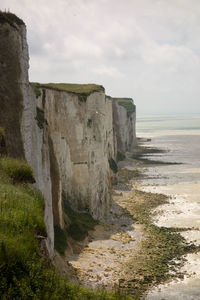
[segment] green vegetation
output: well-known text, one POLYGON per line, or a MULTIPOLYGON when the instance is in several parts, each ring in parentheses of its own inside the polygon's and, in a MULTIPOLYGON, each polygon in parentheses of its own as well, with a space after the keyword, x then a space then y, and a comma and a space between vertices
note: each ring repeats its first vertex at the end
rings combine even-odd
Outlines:
POLYGON ((110 158, 108 162, 109 162, 110 169, 115 173, 119 172, 118 171, 118 167, 114 159, 112 158, 110 158))
POLYGON ((47 88, 59 91, 64 91, 72 93, 77 94, 79 98, 79 100, 84 102, 87 100, 87 96, 94 92, 100 92, 104 91, 104 90, 103 86, 98 85, 94 84, 79 84, 61 83, 51 83, 43 84, 35 83, 31 83, 31 85, 35 88, 33 89, 42 88, 47 88))
MULTIPOLYGON (((32 299, 39 300, 100 300, 127 300, 131 298, 122 295, 119 291, 111 293, 101 290, 90 290, 83 288, 78 285, 72 284, 66 278, 62 278, 42 251, 43 238, 47 236, 43 218, 44 202, 40 193, 36 190, 30 187, 24 182, 12 184, 12 176, 13 172, 6 172, 4 168, 0 168, 0 295, 2 300, 13 300, 11 299, 26 300, 32 299)), ((25 162, 18 161, 18 165, 22 164, 22 170, 25 162)), ((16 160, 13 166, 15 170, 16 160)))
POLYGON ((126 168, 119 168, 118 170, 119 178, 119 182, 122 183, 127 183, 127 180, 129 180, 129 181, 133 179, 140 179, 144 178, 144 176, 142 172, 135 168, 130 170, 126 168))
POLYGON ((178 274, 175 272, 177 267, 181 265, 181 259, 184 254, 194 252, 200 249, 193 244, 188 244, 182 236, 173 229, 164 227, 159 227, 152 224, 152 210, 159 205, 167 203, 167 196, 160 194, 153 194, 135 190, 129 202, 128 210, 138 224, 143 224, 144 239, 141 241, 139 251, 131 257, 126 266, 129 280, 125 279, 121 281, 120 288, 127 290, 131 295, 141 297, 146 290, 154 284, 158 284, 170 278, 174 275, 175 276, 183 277, 183 274, 178 274))
POLYGON ((39 89, 39 83, 34 82, 30 83, 30 84, 36 96, 37 99, 40 95, 41 97, 41 91, 39 89))
POLYGON ((126 157, 124 154, 119 151, 117 153, 117 161, 123 161, 126 157))
POLYGON ((63 208, 65 213, 68 217, 70 221, 70 224, 67 229, 67 233, 75 240, 77 241, 81 241, 84 240, 87 235, 89 230, 93 230, 94 228, 98 223, 98 221, 94 220, 91 215, 87 213, 83 213, 77 212, 72 209, 65 196, 63 192, 63 208))
POLYGON ((120 106, 123 106, 127 111, 128 112, 135 112, 136 107, 135 104, 134 104, 132 99, 128 98, 115 98, 120 106))
POLYGON ((33 171, 31 167, 26 161, 14 159, 14 158, 7 157, 4 157, 0 158, 0 169, 4 171, 13 181, 14 183, 19 182, 33 183, 35 182, 33 174, 33 171))
POLYGON ((45 128, 44 127, 45 122, 47 125, 47 122, 44 116, 44 111, 38 107, 36 108, 37 110, 37 114, 35 118, 35 119, 37 122, 38 127, 41 129, 45 128))
POLYGON ((62 229, 58 226, 54 226, 54 247, 61 255, 65 255, 64 254, 67 247, 67 236, 66 231, 62 229))
POLYGON ((0 24, 7 23, 8 23, 12 26, 16 28, 15 24, 20 25, 24 25, 24 22, 14 14, 10 13, 11 12, 6 12, 0 11, 0 24))

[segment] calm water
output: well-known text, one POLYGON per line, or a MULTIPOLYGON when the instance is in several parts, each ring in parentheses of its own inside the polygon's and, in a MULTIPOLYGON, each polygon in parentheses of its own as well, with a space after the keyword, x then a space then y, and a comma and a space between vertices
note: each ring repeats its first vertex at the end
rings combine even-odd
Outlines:
POLYGON ((138 136, 147 137, 157 136, 164 135, 181 135, 185 134, 185 132, 190 135, 196 135, 200 134, 200 114, 189 114, 187 115, 141 115, 137 116, 137 132, 138 136))
MULTIPOLYGON (((176 165, 170 165, 151 167, 147 167, 146 172, 150 177, 142 182, 147 191, 166 193, 172 197, 170 204, 162 207, 163 211, 155 220, 158 226, 194 228, 198 229, 182 233, 186 239, 200 245, 200 114, 194 114, 192 115, 141 115, 137 117, 137 136, 142 137, 151 138, 150 142, 145 143, 146 146, 155 147, 167 150, 167 153, 156 154, 147 156, 149 159, 181 163, 176 165)), ((175 281, 168 284, 162 285, 152 290, 147 296, 147 300, 183 300, 196 300, 200 299, 200 253, 188 256, 185 269, 191 274, 186 276, 183 281, 177 282, 175 281)))
POLYGON ((148 156, 149 159, 180 163, 180 165, 172 165, 149 168, 147 173, 152 175, 153 178, 148 180, 148 184, 164 184, 186 182, 192 182, 200 180, 200 114, 196 114, 192 115, 179 115, 175 116, 163 115, 142 115, 137 117, 137 136, 151 138, 151 142, 146 143, 146 146, 157 147, 168 151, 163 154, 156 154, 148 156))

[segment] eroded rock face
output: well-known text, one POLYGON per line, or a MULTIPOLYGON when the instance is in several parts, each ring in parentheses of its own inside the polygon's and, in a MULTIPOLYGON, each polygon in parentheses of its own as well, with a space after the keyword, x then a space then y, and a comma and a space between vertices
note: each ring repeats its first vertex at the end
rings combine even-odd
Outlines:
POLYGON ((136 145, 137 144, 136 137, 136 111, 135 106, 132 99, 128 98, 112 98, 113 100, 113 120, 114 132, 116 141, 116 145, 117 151, 119 151, 123 153, 130 152, 131 152, 136 145), (130 103, 129 104, 128 108, 126 107, 126 102, 130 103), (125 106, 123 106, 119 103, 125 103, 125 106), (131 106, 133 107, 129 108, 129 106, 131 106), (132 105, 131 104, 132 101, 132 105))
POLYGON ((105 98, 104 92, 95 92, 90 94, 84 102, 75 94, 63 91, 59 91, 47 88, 41 89, 41 96, 38 100, 38 106, 44 110, 44 116, 48 123, 49 133, 54 151, 57 168, 57 186, 59 186, 59 192, 55 197, 57 197, 57 205, 55 200, 55 209, 59 215, 55 216, 56 223, 63 227, 62 208, 62 193, 64 190, 67 200, 74 209, 81 211, 87 211, 95 218, 100 219, 105 217, 109 213, 110 199, 110 170, 108 162, 109 158, 114 155, 112 117, 112 100, 105 98))
POLYGON ((1 103, 0 116, 0 127, 5 128, 5 142, 8 155, 25 159, 33 167, 36 185, 45 197, 45 220, 48 237, 46 241, 50 257, 54 252, 54 226, 66 227, 68 222, 66 214, 64 213, 65 203, 70 204, 75 210, 89 212, 95 219, 104 219, 110 213, 111 192, 111 179, 114 175, 110 168, 109 162, 114 162, 118 151, 124 152, 131 151, 136 144, 135 129, 135 111, 127 111, 125 107, 120 106, 116 100, 105 96, 104 89, 94 90, 86 96, 71 92, 40 86, 37 97, 29 83, 28 73, 29 63, 28 47, 26 39, 26 28, 22 21, 14 24, 7 22, 0 24, 0 99, 1 103))
POLYGON ((29 164, 33 167, 34 175, 36 182, 36 187, 38 187, 44 196, 45 202, 45 220, 48 238, 46 242, 50 255, 53 255, 54 241, 53 223, 52 202, 51 188, 50 165, 48 138, 48 130, 47 125, 42 129, 39 128, 36 120, 36 97, 29 83, 28 75, 29 61, 28 47, 26 39, 26 27, 22 24, 4 22, 0 27, 0 65, 1 69, 0 76, 0 101, 1 105, 0 114, 0 125, 5 131, 6 146, 7 154, 13 157, 26 159, 29 164))

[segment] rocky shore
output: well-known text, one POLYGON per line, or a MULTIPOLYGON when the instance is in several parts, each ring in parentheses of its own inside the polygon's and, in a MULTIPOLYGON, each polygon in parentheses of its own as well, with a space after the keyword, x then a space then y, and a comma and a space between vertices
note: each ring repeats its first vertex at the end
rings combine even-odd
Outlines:
MULTIPOLYGON (((94 231, 91 231, 87 242, 80 253, 68 257, 70 265, 75 268, 79 282, 85 286, 95 288, 103 287, 107 289, 119 289, 124 293, 132 296, 137 299, 143 299, 152 287, 169 280, 173 278, 184 278, 185 271, 183 261, 187 255, 194 256, 199 247, 193 243, 194 239, 189 241, 186 237, 186 230, 180 233, 176 226, 168 228, 165 222, 156 224, 155 220, 161 218, 163 210, 171 205, 172 200, 169 195, 162 194, 159 190, 153 189, 145 189, 140 183, 142 178, 145 178, 145 173, 146 163, 140 160, 134 159, 129 159, 122 162, 119 172, 120 181, 118 185, 113 188, 113 200, 110 217, 107 221, 96 226, 94 231)), ((138 150, 141 156, 142 149, 138 150)), ((152 299, 148 294, 147 299, 152 299)), ((170 213, 166 209, 166 214, 170 213)))

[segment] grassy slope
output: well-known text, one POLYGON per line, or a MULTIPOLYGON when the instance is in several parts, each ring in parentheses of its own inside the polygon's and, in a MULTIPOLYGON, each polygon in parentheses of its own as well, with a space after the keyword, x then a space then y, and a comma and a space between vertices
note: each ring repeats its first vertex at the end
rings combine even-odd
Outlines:
POLYGON ((94 84, 81 84, 63 83, 50 83, 42 84, 33 82, 33 83, 30 84, 35 88, 35 87, 42 88, 48 88, 60 91, 64 91, 73 93, 77 94, 81 94, 88 95, 94 92, 99 92, 104 91, 104 90, 103 86, 94 84))
POLYGON ((136 107, 132 100, 133 99, 125 98, 115 98, 120 106, 124 107, 128 112, 135 112, 135 109, 136 107))
POLYGON ((20 299, 63 300, 67 299, 74 300, 78 299, 89 300, 100 300, 131 299, 116 293, 110 293, 103 291, 92 291, 70 283, 65 279, 61 278, 57 272, 51 265, 48 259, 40 250, 41 238, 46 236, 46 232, 43 217, 44 202, 42 197, 39 192, 34 189, 29 187, 27 183, 23 183, 21 174, 25 175, 25 181, 32 176, 32 171, 28 165, 24 162, 0 157, 0 294, 2 300, 20 299), (14 179, 12 174, 19 174, 14 179), (8 159, 9 169, 6 165, 8 159), (11 168, 16 169, 11 172, 11 168))

